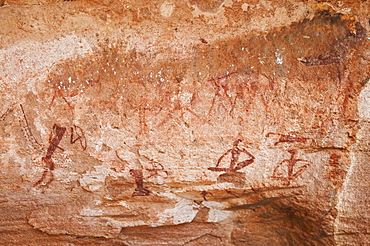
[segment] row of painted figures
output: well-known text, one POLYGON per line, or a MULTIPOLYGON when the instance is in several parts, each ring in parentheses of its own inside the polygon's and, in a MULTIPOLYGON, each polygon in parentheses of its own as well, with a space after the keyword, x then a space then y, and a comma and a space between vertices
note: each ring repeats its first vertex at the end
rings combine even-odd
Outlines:
MULTIPOLYGON (((219 157, 215 166, 207 169, 216 172, 235 172, 255 162, 255 157, 244 148, 240 147, 241 139, 236 139, 233 144, 232 148, 228 150, 219 157), (227 158, 226 164, 229 167, 224 167, 227 158)), ((49 144, 45 156, 41 159, 45 166, 44 172, 41 177, 33 186, 48 186, 54 179, 53 171, 56 166, 52 157, 54 153, 57 149, 64 151, 59 145, 67 131, 67 127, 63 127, 58 124, 54 124, 49 137, 49 144)), ((284 182, 284 184, 288 185, 307 169, 311 163, 307 160, 296 158, 298 153, 297 150, 287 150, 291 157, 283 160, 276 165, 270 178, 274 180, 279 180, 284 182)), ((132 196, 147 196, 151 193, 148 189, 144 187, 144 180, 157 175, 161 172, 167 173, 159 162, 149 159, 156 168, 149 169, 131 169, 130 174, 134 179, 137 186, 132 196), (149 172, 148 176, 144 178, 143 170, 149 172)), ((306 138, 291 134, 268 133, 265 137, 277 136, 277 141, 273 144, 276 146, 281 143, 305 143, 314 139, 306 138)), ((70 129, 70 144, 79 143, 83 151, 87 149, 87 141, 83 129, 77 125, 73 125, 70 129)), ((29 126, 27 118, 22 105, 20 106, 25 124, 23 130, 28 140, 35 143, 40 146, 36 139, 33 135, 29 126)), ((0 117, 2 121, 8 112, 9 110, 0 117)), ((339 158, 330 158, 334 160, 339 158)), ((337 159, 334 163, 338 163, 337 159)))
MULTIPOLYGON (((241 139, 238 139, 234 141, 232 148, 227 150, 217 161, 216 165, 213 167, 209 167, 208 170, 218 172, 235 172, 255 162, 255 157, 244 148, 240 147, 241 139), (229 160, 229 167, 221 167, 227 157, 229 160)), ((36 182, 34 186, 38 186, 40 185, 47 186, 54 180, 53 172, 55 165, 52 156, 56 149, 62 149, 59 144, 67 130, 66 128, 54 123, 49 139, 49 144, 45 156, 41 159, 45 165, 45 169, 40 179, 36 182)), ((275 167, 271 178, 275 180, 281 180, 287 185, 298 177, 311 163, 307 160, 296 158, 297 154, 297 150, 288 150, 290 157, 289 159, 284 159, 275 167)), ((156 175, 160 172, 165 172, 163 166, 158 162, 151 160, 158 168, 148 169, 144 169, 150 173, 149 177, 144 177, 143 173, 143 169, 131 169, 130 174, 134 179, 137 186, 132 196, 146 196, 150 195, 150 191, 144 187, 144 180, 156 175)), ((70 143, 73 144, 79 142, 84 151, 88 145, 83 131, 79 126, 73 125, 71 129, 70 143)), ((277 145, 280 143, 288 143, 297 142, 304 143, 310 139, 290 135, 285 135, 273 133, 268 133, 267 137, 274 135, 278 135, 280 139, 273 145, 277 145)))

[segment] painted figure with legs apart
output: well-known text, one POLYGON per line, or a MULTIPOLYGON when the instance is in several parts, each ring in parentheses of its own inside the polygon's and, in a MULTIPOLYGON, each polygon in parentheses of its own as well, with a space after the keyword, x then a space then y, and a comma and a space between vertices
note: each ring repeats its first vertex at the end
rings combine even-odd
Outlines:
POLYGON ((130 172, 131 176, 133 176, 136 184, 137 186, 135 189, 135 190, 132 195, 132 197, 137 196, 149 196, 151 192, 146 188, 144 186, 144 181, 143 170, 141 169, 131 169, 130 172))
POLYGON ((65 127, 58 126, 60 125, 54 123, 52 131, 49 138, 49 146, 45 157, 42 157, 42 160, 46 167, 41 178, 33 185, 35 186, 39 185, 46 180, 48 173, 49 175, 49 179, 45 182, 45 186, 48 186, 54 179, 53 171, 55 167, 55 164, 52 158, 52 156, 54 153, 56 149, 60 149, 63 151, 65 150, 58 146, 64 135, 66 131, 65 127))
MULTIPOLYGON (((145 155, 140 152, 140 146, 136 145, 131 148, 131 152, 135 154, 137 158, 135 164, 132 169, 129 170, 130 174, 134 179, 136 186, 135 190, 132 194, 132 197, 139 196, 149 196, 152 192, 144 186, 144 180, 147 180, 155 176, 159 176, 164 173, 167 177, 167 171, 165 171, 163 165, 157 161, 145 155), (144 168, 142 163, 149 164, 152 168, 144 168)), ((120 161, 122 159, 119 157, 120 161)))
POLYGON ((164 172, 167 176, 167 171, 165 171, 163 166, 160 163, 156 162, 160 167, 161 168, 154 168, 148 169, 144 169, 149 172, 149 174, 146 178, 143 173, 143 169, 131 169, 130 171, 130 175, 134 178, 136 185, 135 191, 133 192, 132 197, 137 196, 149 196, 151 192, 151 191, 144 187, 144 179, 148 179, 154 176, 159 175, 158 172, 164 172))
POLYGON ((298 150, 288 150, 288 151, 291 156, 289 159, 285 159, 278 164, 274 169, 273 174, 269 177, 275 180, 282 180, 287 185, 289 185, 291 181, 294 181, 302 172, 306 170, 309 165, 312 163, 307 160, 301 159, 296 159, 297 151, 298 150), (300 165, 297 165, 299 162, 304 164, 300 165), (287 171, 285 168, 285 163, 287 166, 287 171))
POLYGON ((245 149, 244 148, 240 148, 239 145, 242 141, 241 139, 236 139, 233 144, 233 148, 228 150, 219 158, 215 167, 209 167, 208 169, 212 171, 222 171, 226 172, 231 171, 236 171, 241 169, 253 163, 255 159, 256 158, 245 149), (229 154, 231 154, 230 165, 228 168, 224 168, 220 167, 219 166, 222 160, 229 154), (243 161, 239 161, 240 158, 243 153, 249 158, 243 161))
POLYGON ((79 141, 80 144, 82 149, 85 150, 86 150, 87 146, 87 141, 84 132, 81 127, 77 126, 78 125, 73 125, 73 127, 71 127, 71 132, 70 143, 73 144, 79 141))

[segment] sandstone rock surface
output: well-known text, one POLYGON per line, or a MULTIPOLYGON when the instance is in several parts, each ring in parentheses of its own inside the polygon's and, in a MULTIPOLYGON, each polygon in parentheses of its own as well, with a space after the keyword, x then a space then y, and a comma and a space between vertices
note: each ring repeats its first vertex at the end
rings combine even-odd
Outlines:
POLYGON ((84 1, 34 0, 16 1, 0 1, 0 97, 2 101, 0 116, 0 236, 3 245, 370 245, 369 226, 370 218, 369 175, 370 85, 369 1, 257 0, 184 0, 127 1, 123 0, 84 1))

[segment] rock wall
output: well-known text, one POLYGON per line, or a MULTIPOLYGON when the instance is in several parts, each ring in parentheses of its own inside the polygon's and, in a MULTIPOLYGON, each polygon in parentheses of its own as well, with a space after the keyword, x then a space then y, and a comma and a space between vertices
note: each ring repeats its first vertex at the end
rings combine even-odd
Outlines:
POLYGON ((370 221, 369 198, 369 139, 367 133, 370 126, 369 47, 370 1, 252 0, 184 0, 126 1, 122 0, 84 1, 33 0, 25 1, 0 1, 0 95, 3 103, 0 109, 0 237, 5 245, 362 245, 370 244, 368 226, 370 221))

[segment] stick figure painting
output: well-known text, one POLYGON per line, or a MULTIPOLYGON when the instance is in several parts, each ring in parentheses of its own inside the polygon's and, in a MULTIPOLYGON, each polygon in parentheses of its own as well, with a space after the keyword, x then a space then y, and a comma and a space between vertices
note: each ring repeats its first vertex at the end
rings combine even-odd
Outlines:
POLYGON ((274 169, 272 176, 269 178, 276 180, 282 180, 287 185, 289 185, 291 181, 295 180, 301 173, 307 169, 307 168, 311 163, 310 161, 302 159, 297 159, 296 156, 298 152, 297 150, 288 150, 288 153, 292 156, 288 159, 285 159, 280 162, 274 169), (297 165, 300 161, 301 165, 297 165), (287 168, 284 167, 286 166, 287 168))
POLYGON ((239 170, 253 163, 255 159, 256 158, 245 149, 244 148, 240 148, 239 145, 242 141, 241 139, 238 139, 234 141, 233 146, 232 148, 227 150, 218 160, 215 167, 209 167, 208 169, 212 171, 225 172, 234 172, 239 170), (229 167, 223 168, 225 167, 220 167, 220 165, 224 158, 228 157, 226 156, 230 156, 230 163, 229 167), (247 158, 241 161, 240 160, 244 156, 241 156, 243 153, 246 157, 247 158))

